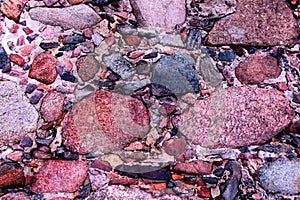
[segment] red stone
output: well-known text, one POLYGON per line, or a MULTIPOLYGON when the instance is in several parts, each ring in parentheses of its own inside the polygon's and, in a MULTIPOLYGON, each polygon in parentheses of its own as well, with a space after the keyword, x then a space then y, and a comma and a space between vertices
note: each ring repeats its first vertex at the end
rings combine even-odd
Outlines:
POLYGON ((198 175, 198 174, 202 175, 206 175, 211 173, 212 169, 212 165, 211 163, 199 160, 194 161, 189 163, 180 163, 175 165, 172 171, 185 173, 189 174, 193 174, 198 175))
POLYGON ((174 156, 178 156, 184 152, 186 148, 187 143, 185 139, 179 138, 172 138, 168 140, 163 142, 163 147, 167 154, 174 156))
POLYGON ((11 29, 10 27, 10 32, 13 33, 17 33, 19 28, 19 25, 17 24, 12 24, 11 29))
POLYGON ((236 75, 239 81, 244 84, 258 84, 263 82, 264 80, 273 79, 277 78, 280 75, 281 71, 277 63, 277 59, 269 55, 259 54, 254 54, 256 55, 251 55, 244 60, 235 70, 236 75))
POLYGON ((0 9, 4 14, 5 15, 10 19, 14 20, 16 22, 20 21, 19 20, 19 18, 25 6, 25 2, 26 4, 28 0, 5 0, 2 4, 0 9))
POLYGON ((62 134, 65 146, 69 149, 76 152, 83 153, 96 151, 107 152, 128 146, 128 144, 144 136, 148 131, 150 121, 148 111, 142 102, 132 97, 110 92, 111 91, 99 90, 97 92, 89 96, 76 104, 71 111, 67 115, 62 123, 63 128, 63 132, 62 134))
POLYGON ((49 92, 44 98, 42 102, 41 107, 40 113, 42 118, 47 122, 55 121, 59 119, 63 112, 64 101, 65 97, 64 95, 58 92, 49 92))
POLYGON ((56 79, 57 75, 56 66, 58 65, 58 61, 56 57, 55 57, 50 54, 44 53, 42 53, 40 54, 34 58, 32 65, 29 72, 29 77, 37 80, 48 85, 49 84, 53 83, 56 79))
POLYGON ((27 27, 23 28, 23 30, 24 31, 26 35, 28 35, 34 32, 33 31, 33 30, 27 27))
POLYGON ((260 144, 264 143, 286 128, 294 117, 294 110, 289 105, 289 101, 284 94, 276 89, 272 89, 251 87, 231 87, 227 89, 219 89, 213 93, 210 97, 204 100, 199 100, 186 112, 182 113, 179 129, 185 136, 195 144, 211 148, 223 148, 247 146, 253 144, 260 144))
POLYGON ((288 90, 288 86, 287 85, 285 82, 278 82, 277 84, 277 88, 282 91, 284 91, 288 90))
POLYGON ((199 197, 206 198, 211 198, 210 189, 205 187, 200 187, 200 189, 197 189, 197 193, 199 197))
POLYGON ((31 53, 36 47, 36 45, 27 45, 25 46, 20 49, 20 52, 23 57, 24 56, 29 56, 31 53))
POLYGON ((77 191, 82 184, 83 184, 87 174, 88 166, 84 162, 80 161, 76 161, 54 160, 48 160, 44 164, 35 176, 32 184, 31 185, 31 190, 36 193, 62 192, 73 192, 77 191))
POLYGON ((25 181, 25 177, 23 172, 23 168, 14 168, 13 166, 9 165, 2 165, 0 168, 0 188, 15 188, 24 185, 25 181))
POLYGON ((109 185, 136 185, 138 181, 137 180, 137 179, 130 178, 126 177, 116 177, 118 178, 113 178, 109 183, 109 185))
POLYGON ((95 159, 91 165, 92 168, 97 168, 104 171, 108 171, 108 172, 112 170, 112 168, 108 162, 106 161, 102 161, 104 160, 97 159, 96 161, 95 159))
POLYGON ((16 64, 22 67, 23 65, 24 67, 25 62, 24 58, 17 54, 10 54, 10 55, 9 59, 16 64))

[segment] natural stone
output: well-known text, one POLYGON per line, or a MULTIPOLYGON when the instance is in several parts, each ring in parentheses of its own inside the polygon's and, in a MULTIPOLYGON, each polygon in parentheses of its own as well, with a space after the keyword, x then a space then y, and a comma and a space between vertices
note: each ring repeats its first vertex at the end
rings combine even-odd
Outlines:
POLYGON ((18 22, 21 14, 25 6, 25 3, 29 0, 4 0, 6 1, 2 2, 0 10, 4 13, 4 15, 10 19, 15 20, 13 21, 18 22))
POLYGON ((32 66, 29 71, 29 77, 37 80, 41 82, 46 84, 50 84, 54 82, 56 79, 57 75, 56 66, 58 65, 58 61, 56 57, 52 56, 51 54, 45 53, 41 53, 35 57, 33 61, 32 66))
POLYGON ((121 76, 122 79, 126 79, 132 76, 134 73, 133 67, 131 65, 125 58, 120 55, 122 54, 114 54, 112 55, 103 57, 103 59, 105 63, 112 71, 121 76))
POLYGON ((38 114, 35 108, 30 104, 28 99, 24 94, 24 90, 12 82, 6 81, 0 81, 0 103, 1 101, 0 108, 0 145, 8 145, 10 142, 14 143, 20 140, 22 137, 35 131, 37 126, 38 114))
POLYGON ((1 165, 0 170, 0 187, 1 189, 8 188, 16 188, 20 186, 23 186, 25 182, 25 177, 23 172, 23 168, 15 168, 14 166, 7 164, 3 164, 5 165, 1 165))
POLYGON ((79 30, 86 28, 91 27, 99 22, 101 18, 98 15, 93 9, 88 6, 84 4, 78 4, 80 5, 69 6, 71 7, 57 8, 52 8, 42 7, 32 8, 29 12, 30 17, 34 20, 36 20, 48 25, 56 26, 60 26, 64 29, 70 29, 72 28, 77 29, 81 29, 79 30), (47 13, 47 15, 44 14, 47 13))
POLYGON ((261 83, 265 80, 276 78, 280 75, 281 71, 281 70, 277 63, 277 59, 269 55, 260 54, 253 54, 248 57, 241 63, 239 65, 235 70, 236 76, 241 83, 246 84, 257 84, 261 83))
POLYGON ((143 136, 148 132, 149 124, 149 115, 147 110, 141 101, 131 97, 103 90, 98 90, 93 94, 78 102, 67 115, 62 123, 63 125, 63 132, 62 134, 65 146, 72 151, 82 153, 101 151, 99 152, 109 152, 126 146, 131 142, 143 136))
POLYGON ((51 6, 58 2, 60 0, 43 0, 43 2, 44 2, 46 6, 51 6))
POLYGON ((157 27, 170 29, 174 28, 178 24, 182 24, 185 20, 186 11, 185 4, 185 0, 153 0, 150 5, 148 0, 132 0, 131 4, 134 13, 137 19, 139 24, 144 27, 157 27))
POLYGON ((198 174, 203 175, 210 174, 212 170, 212 165, 211 163, 199 160, 198 160, 187 163, 180 163, 175 165, 173 169, 176 172, 181 172, 189 174, 193 174, 198 175, 198 174))
POLYGON ((3 200, 31 200, 30 196, 29 196, 24 192, 12 192, 14 193, 9 193, 2 196, 1 197, 0 199, 3 200))
POLYGON ((96 60, 94 56, 85 56, 79 58, 76 63, 77 69, 78 74, 80 78, 84 81, 87 81, 91 79, 95 76, 98 71, 100 67, 100 65, 98 61, 96 60))
POLYGON ((56 92, 55 91, 49 93, 43 98, 40 112, 42 118, 47 122, 52 122, 58 120, 59 118, 62 114, 64 106, 64 101, 65 97, 62 93, 56 92))
POLYGON ((227 16, 217 21, 213 28, 209 33, 207 40, 207 44, 213 45, 234 44, 239 44, 253 46, 266 46, 285 45, 296 44, 299 32, 298 24, 287 4, 287 2, 279 0, 242 0, 237 2, 237 9, 236 13, 227 16), (279 9, 281 14, 277 14, 279 9))
POLYGON ((6 52, 2 45, 0 43, 0 69, 2 69, 7 63, 8 62, 9 62, 7 53, 6 52))
POLYGON ((184 152, 187 144, 186 140, 182 138, 172 138, 164 142, 163 143, 163 147, 167 154, 175 156, 178 156, 184 152))
POLYGON ((81 161, 76 161, 54 160, 50 160, 45 162, 38 172, 34 177, 33 182, 31 185, 31 190, 36 193, 62 192, 76 192, 83 183, 85 179, 87 174, 88 168, 87 164, 81 161))
POLYGON ((203 100, 198 100, 195 104, 182 114, 179 129, 192 143, 211 148, 224 147, 236 147, 247 146, 253 144, 261 144, 266 142, 284 129, 294 117, 294 112, 289 106, 289 101, 282 93, 275 89, 271 89, 251 87, 231 87, 227 89, 220 88, 207 99, 203 100))
POLYGON ((294 194, 298 194, 300 191, 300 186, 299 182, 300 178, 300 170, 296 170, 300 168, 300 160, 298 159, 292 159, 290 160, 286 158, 280 158, 273 162, 268 163, 263 166, 259 171, 259 176, 261 184, 266 190, 272 193, 294 194))
POLYGON ((182 94, 190 92, 199 92, 199 76, 197 72, 194 68, 195 62, 192 57, 188 55, 184 55, 174 54, 175 55, 166 56, 160 59, 153 67, 153 71, 151 81, 152 79, 152 83, 163 86, 175 94, 182 94))

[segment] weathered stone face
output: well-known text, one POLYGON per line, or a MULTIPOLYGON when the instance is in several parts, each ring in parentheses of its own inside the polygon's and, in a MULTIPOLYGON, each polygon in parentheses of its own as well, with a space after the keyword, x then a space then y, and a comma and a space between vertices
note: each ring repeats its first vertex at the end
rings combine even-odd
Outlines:
POLYGON ((101 152, 109 152, 125 146, 138 138, 144 137, 148 131, 150 119, 146 108, 141 101, 134 98, 102 90, 100 90, 77 103, 63 121, 63 133, 64 143, 68 149, 76 152, 83 153, 100 151, 101 152))
POLYGON ((180 130, 192 143, 211 148, 233 147, 238 147, 264 143, 284 129, 294 117, 294 112, 289 106, 289 102, 282 93, 274 89, 266 89, 251 87, 233 87, 226 89, 220 89, 209 98, 205 100, 199 100, 186 112, 182 114, 180 130))
POLYGON ((299 32, 297 22, 293 16, 292 12, 285 1, 277 0, 242 0, 237 2, 237 9, 236 13, 227 16, 221 19, 217 22, 209 33, 207 40, 207 44, 217 45, 230 44, 239 44, 255 46, 267 46, 296 44, 299 32))
POLYGON ((7 81, 0 81, 0 103, 1 101, 0 108, 0 145, 7 145, 11 142, 16 142, 21 139, 21 137, 32 133, 36 130, 37 126, 38 114, 35 108, 30 104, 28 99, 23 93, 24 91, 19 87, 15 83, 7 81))

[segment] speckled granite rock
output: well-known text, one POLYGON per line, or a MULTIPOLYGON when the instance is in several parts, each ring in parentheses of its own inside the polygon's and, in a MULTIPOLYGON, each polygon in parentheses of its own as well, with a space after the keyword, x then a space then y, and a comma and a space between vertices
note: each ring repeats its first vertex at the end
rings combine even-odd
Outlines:
POLYGON ((53 91, 53 92, 48 93, 43 99, 40 112, 42 118, 47 122, 51 122, 57 120, 62 115, 64 102, 65 96, 61 93, 53 91))
POLYGON ((34 132, 37 127, 38 114, 35 108, 30 104, 28 99, 24 94, 24 90, 12 82, 6 81, 0 81, 0 103, 1 101, 0 108, 0 145, 7 145, 11 142, 16 142, 21 139, 21 137, 34 132))
POLYGON ((221 19, 217 22, 209 33, 207 40, 207 44, 217 45, 230 44, 239 44, 255 46, 281 45, 296 44, 299 32, 297 22, 287 4, 287 2, 279 0, 242 0, 237 2, 237 9, 236 13, 227 16, 221 19), (280 11, 280 14, 277 12, 280 11))
POLYGON ((48 160, 44 164, 38 172, 34 177, 33 182, 31 185, 31 190, 36 193, 60 192, 76 192, 83 183, 85 179, 87 174, 88 168, 87 164, 81 161, 77 161, 55 160, 48 160))
POLYGON ((220 89, 209 98, 205 100, 198 100, 193 107, 190 107, 186 112, 182 114, 181 119, 180 131, 196 144, 206 147, 214 148, 219 147, 237 147, 264 143, 280 132, 290 123, 294 116, 294 111, 290 108, 288 99, 280 92, 275 89, 269 89, 250 87, 232 87, 227 89, 220 89))
POLYGON ((285 194, 295 194, 300 193, 300 160, 298 159, 288 160, 290 159, 279 159, 275 161, 270 163, 265 164, 259 171, 261 184, 266 190, 270 192, 275 193, 279 192, 285 194))
POLYGON ((83 153, 99 151, 102 152, 108 152, 125 146, 134 140, 147 134, 149 126, 149 115, 147 110, 141 101, 131 97, 103 90, 98 90, 97 92, 77 103, 63 121, 63 133, 64 145, 69 149, 76 152, 83 153))
POLYGON ((83 29, 89 27, 91 27, 99 22, 101 18, 98 15, 92 8, 84 4, 79 4, 81 5, 76 5, 68 7, 62 8, 55 8, 39 7, 31 9, 29 12, 30 17, 34 20, 36 20, 49 25, 62 27, 64 29, 68 29, 72 28, 77 29, 83 29), (46 15, 44 14, 47 13, 46 15))

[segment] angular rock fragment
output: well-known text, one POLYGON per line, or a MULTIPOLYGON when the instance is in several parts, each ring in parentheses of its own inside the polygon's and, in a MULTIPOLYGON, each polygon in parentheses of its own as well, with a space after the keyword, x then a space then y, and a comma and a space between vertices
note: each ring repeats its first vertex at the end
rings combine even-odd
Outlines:
POLYGON ((265 80, 276 78, 280 75, 281 70, 277 63, 277 59, 269 55, 258 55, 254 54, 246 58, 235 70, 236 76, 241 83, 246 84, 257 84, 261 83, 265 80))
POLYGON ((82 153, 101 151, 99 152, 109 152, 124 147, 133 141, 146 135, 149 127, 149 115, 147 110, 141 101, 131 97, 103 90, 98 90, 98 91, 77 103, 67 115, 62 123, 63 125, 63 132, 62 134, 65 146, 72 151, 82 153))
POLYGON ((294 111, 290 108, 288 99, 280 92, 275 89, 271 89, 250 87, 233 87, 226 89, 219 89, 207 99, 203 100, 198 100, 195 104, 182 114, 179 129, 192 143, 211 148, 226 147, 238 147, 264 143, 286 128, 294 116, 294 111))
POLYGON ((300 169, 299 171, 300 165, 300 160, 298 159, 294 159, 290 160, 286 158, 281 158, 273 162, 265 164, 259 171, 259 175, 260 181, 263 187, 268 191, 272 193, 294 194, 298 194, 300 191, 300 169))
POLYGON ((88 6, 84 4, 78 4, 80 5, 69 6, 71 7, 57 8, 37 7, 30 10, 29 13, 30 17, 34 20, 40 21, 42 23, 54 26, 59 26, 63 28, 64 29, 70 29, 72 28, 81 30, 82 29, 86 28, 91 27, 99 22, 101 18, 100 17, 93 9, 88 6))
POLYGON ((24 94, 24 90, 16 85, 15 83, 7 81, 0 81, 0 103, 1 101, 0 108, 0 145, 7 145, 11 142, 15 143, 15 142, 19 141, 22 137, 32 133, 36 130, 38 117, 38 114, 35 108, 30 104, 28 99, 24 94))
POLYGON ((15 20, 13 21, 18 22, 21 14, 25 6, 25 3, 29 0, 4 0, 6 1, 2 2, 0 10, 4 13, 4 15, 10 19, 15 20))
POLYGON ((287 2, 279 0, 242 0, 237 2, 237 9, 236 13, 227 16, 217 21, 213 28, 209 33, 207 40, 207 44, 215 45, 232 44, 239 44, 253 46, 266 46, 285 45, 296 44, 299 32, 298 24, 287 4, 287 2), (279 10, 281 14, 277 14, 279 10))
POLYGON ((81 161, 76 161, 54 160, 50 160, 45 162, 45 163, 34 177, 33 182, 31 185, 31 190, 36 193, 62 192, 76 192, 83 183, 85 179, 87 174, 88 168, 87 164, 81 161))
POLYGON ((174 28, 178 24, 182 24, 185 20, 186 11, 185 4, 185 0, 155 0, 150 3, 146 0, 132 0, 131 5, 134 11, 134 13, 138 21, 139 25, 146 27, 154 27, 167 28, 167 29, 174 28))

